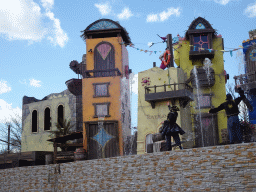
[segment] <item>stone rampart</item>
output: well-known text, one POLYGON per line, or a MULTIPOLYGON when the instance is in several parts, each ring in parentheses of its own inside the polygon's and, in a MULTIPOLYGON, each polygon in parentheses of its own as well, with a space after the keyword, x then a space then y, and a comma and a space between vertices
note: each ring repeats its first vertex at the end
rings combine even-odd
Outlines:
POLYGON ((227 145, 199 148, 187 149, 179 151, 152 153, 152 154, 125 156, 103 159, 81 161, 56 165, 35 166, 14 168, 10 169, 0 170, 0 191, 22 191, 26 192, 45 191, 121 191, 215 191, 256 191, 256 143, 245 143, 243 144, 227 145))

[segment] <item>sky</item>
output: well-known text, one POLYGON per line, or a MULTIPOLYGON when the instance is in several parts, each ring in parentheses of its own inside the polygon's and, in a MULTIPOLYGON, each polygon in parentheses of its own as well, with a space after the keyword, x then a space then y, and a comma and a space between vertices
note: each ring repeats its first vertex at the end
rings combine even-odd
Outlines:
MULTIPOLYGON (((69 63, 73 60, 82 61, 82 55, 86 53, 86 45, 80 36, 82 30, 95 21, 104 18, 118 21, 128 32, 132 42, 137 49, 127 46, 129 57, 129 63, 133 73, 131 96, 132 126, 137 126, 137 101, 138 73, 153 67, 153 61, 159 66, 161 62, 159 59, 160 51, 164 51, 166 46, 157 35, 164 36, 171 33, 174 38, 178 34, 183 37, 191 22, 199 16, 205 18, 224 39, 225 50, 232 50, 242 45, 242 41, 249 38, 248 31, 256 28, 256 1, 252 0, 136 0, 99 0, 71 0, 8 0, 10 1, 0 0, 0 124, 14 114, 22 114, 22 99, 24 95, 40 99, 52 93, 59 93, 66 89, 65 81, 78 76, 69 68, 69 63), (149 43, 156 43, 150 47, 149 43)), ((228 52, 224 52, 224 68, 230 76, 229 82, 233 83, 233 77, 243 73, 241 66, 241 52, 235 50, 232 55, 228 52)))

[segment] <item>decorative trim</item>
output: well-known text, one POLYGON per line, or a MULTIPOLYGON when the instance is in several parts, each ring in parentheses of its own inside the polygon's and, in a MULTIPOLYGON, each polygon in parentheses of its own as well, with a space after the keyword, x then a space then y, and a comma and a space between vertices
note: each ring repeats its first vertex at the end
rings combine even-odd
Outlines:
POLYGON ((114 23, 115 22, 108 20, 110 21, 104 20, 102 20, 97 22, 93 24, 92 24, 88 30, 103 30, 108 29, 119 28, 121 28, 114 23))
POLYGON ((196 26, 196 29, 205 29, 205 28, 204 24, 200 23, 196 26))

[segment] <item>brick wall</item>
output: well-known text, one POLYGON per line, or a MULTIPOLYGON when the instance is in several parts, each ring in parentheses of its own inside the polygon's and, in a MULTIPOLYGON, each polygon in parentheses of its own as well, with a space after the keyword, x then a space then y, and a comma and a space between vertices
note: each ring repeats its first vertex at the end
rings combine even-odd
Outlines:
POLYGON ((256 191, 256 143, 246 143, 242 144, 228 145, 189 149, 179 151, 163 152, 141 155, 126 156, 104 159, 81 161, 56 165, 51 165, 27 167, 22 167, 10 169, 0 170, 0 191, 70 191, 154 191, 256 191))

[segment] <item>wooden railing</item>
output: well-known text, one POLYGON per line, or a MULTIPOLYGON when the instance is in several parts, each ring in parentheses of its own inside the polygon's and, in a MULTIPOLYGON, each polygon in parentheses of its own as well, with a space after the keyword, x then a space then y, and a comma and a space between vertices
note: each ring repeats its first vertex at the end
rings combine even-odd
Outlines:
POLYGON ((172 84, 168 84, 160 85, 149 86, 145 86, 145 94, 155 93, 157 93, 157 87, 158 88, 163 87, 164 89, 164 91, 158 91, 159 92, 165 92, 167 91, 167 87, 171 89, 170 91, 174 91, 181 90, 180 87, 184 86, 184 88, 192 92, 193 92, 193 88, 189 85, 186 83, 176 83, 172 84), (153 92, 148 93, 150 92, 148 91, 151 91, 152 88, 155 91, 153 92))

